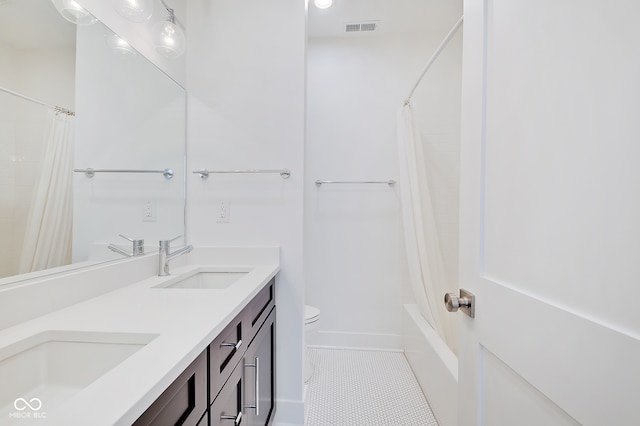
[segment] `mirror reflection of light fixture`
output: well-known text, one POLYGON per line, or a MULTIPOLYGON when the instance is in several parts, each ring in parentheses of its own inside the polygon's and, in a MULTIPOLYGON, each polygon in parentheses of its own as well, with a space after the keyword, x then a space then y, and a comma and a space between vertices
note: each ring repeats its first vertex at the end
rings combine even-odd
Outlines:
POLYGON ((89 12, 74 0, 52 0, 53 4, 60 14, 67 20, 77 25, 90 25, 95 23, 98 20, 89 12))
POLYGON ((314 0, 314 4, 317 8, 321 9, 325 9, 330 7, 332 4, 332 0, 314 0))
POLYGON ((166 57, 171 59, 175 59, 185 53, 186 47, 186 37, 180 25, 176 23, 175 13, 173 9, 168 7, 163 0, 160 0, 168 13, 166 20, 156 23, 153 28, 153 41, 157 52, 166 57))
POLYGON ((112 49, 112 51, 122 57, 132 56, 136 54, 135 50, 134 50, 130 44, 115 33, 105 34, 105 41, 108 47, 112 49))
POLYGON ((119 15, 130 21, 139 23, 148 21, 152 15, 153 11, 153 0, 115 0, 113 6, 119 15))

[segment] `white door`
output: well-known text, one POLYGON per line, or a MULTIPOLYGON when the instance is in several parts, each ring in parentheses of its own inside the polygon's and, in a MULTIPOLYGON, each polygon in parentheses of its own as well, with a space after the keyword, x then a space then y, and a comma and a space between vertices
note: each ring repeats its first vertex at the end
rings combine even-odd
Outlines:
POLYGON ((586 424, 591 425, 640 425, 640 23, 640 0, 465 0, 461 161, 461 265, 460 286, 476 295, 476 319, 457 312, 460 325, 459 424, 498 426, 586 424))

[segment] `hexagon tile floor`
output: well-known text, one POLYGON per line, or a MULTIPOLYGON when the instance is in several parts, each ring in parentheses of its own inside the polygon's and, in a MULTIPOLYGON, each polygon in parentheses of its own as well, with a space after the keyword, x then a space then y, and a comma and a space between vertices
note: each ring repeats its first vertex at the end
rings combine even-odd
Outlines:
POLYGON ((389 426, 393 425, 414 426, 439 426, 422 392, 404 355, 399 352, 383 352, 347 350, 309 349, 309 358, 315 372, 307 384, 307 406, 306 426, 389 426))

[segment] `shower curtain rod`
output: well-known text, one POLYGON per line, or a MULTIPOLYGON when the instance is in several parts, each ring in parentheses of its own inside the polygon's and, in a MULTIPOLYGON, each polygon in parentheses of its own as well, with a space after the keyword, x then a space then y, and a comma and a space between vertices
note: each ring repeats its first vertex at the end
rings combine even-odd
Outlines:
POLYGON ((0 86, 0 91, 13 95, 32 102, 48 107, 57 111, 71 116, 75 116, 75 112, 58 106, 52 105, 31 97, 22 94, 8 89, 0 86))
POLYGON ((417 88, 430 67, 434 62, 444 48, 462 24, 463 20, 463 16, 461 16, 437 48, 427 63, 424 67, 419 77, 405 101, 404 104, 405 106, 409 104, 414 93, 417 88))

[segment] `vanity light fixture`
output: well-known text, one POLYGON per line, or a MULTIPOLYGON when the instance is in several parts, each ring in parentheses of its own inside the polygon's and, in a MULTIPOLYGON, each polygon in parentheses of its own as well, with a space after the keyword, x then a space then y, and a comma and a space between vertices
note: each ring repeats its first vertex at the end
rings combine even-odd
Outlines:
POLYGON ((115 0, 113 6, 119 15, 132 22, 141 23, 149 20, 153 13, 153 0, 115 0))
POLYGON ((105 35, 105 41, 108 47, 112 49, 113 52, 117 53, 120 57, 132 56, 136 54, 135 50, 134 50, 130 44, 115 33, 112 33, 105 35))
POLYGON ((165 4, 164 0, 160 0, 168 13, 166 20, 156 23, 153 28, 153 41, 157 52, 170 59, 174 59, 184 54, 186 47, 186 38, 183 30, 180 25, 176 23, 176 18, 174 13, 174 9, 170 8, 165 4))
POLYGON ((314 4, 317 8, 321 9, 325 9, 330 7, 332 4, 332 0, 314 0, 314 4))
POLYGON ((52 0, 53 4, 60 14, 67 20, 77 25, 90 25, 96 22, 97 20, 93 15, 74 0, 52 0))

